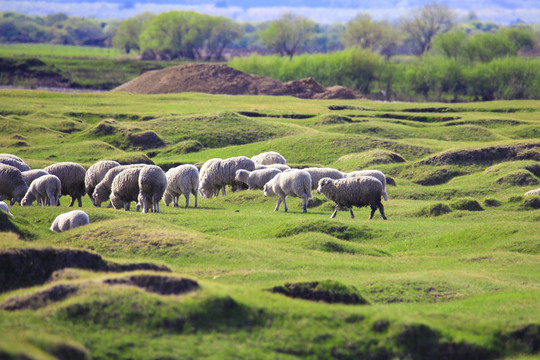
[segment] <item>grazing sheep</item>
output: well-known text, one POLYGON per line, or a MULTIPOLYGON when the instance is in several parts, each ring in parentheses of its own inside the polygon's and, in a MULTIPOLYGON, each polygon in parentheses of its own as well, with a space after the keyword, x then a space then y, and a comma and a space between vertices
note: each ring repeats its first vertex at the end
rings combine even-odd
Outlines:
POLYGON ((74 204, 75 200, 79 201, 77 206, 82 207, 82 197, 85 193, 85 180, 86 170, 79 164, 71 162, 61 162, 49 166, 44 169, 46 171, 50 174, 56 176, 60 179, 62 186, 62 191, 61 195, 69 195, 72 199, 69 205, 71 208, 74 204))
POLYGON ((163 197, 163 201, 167 207, 172 202, 174 207, 178 207, 179 196, 183 194, 185 198, 185 208, 189 207, 189 199, 190 193, 194 195, 195 199, 195 208, 197 207, 198 199, 199 177, 199 170, 193 165, 182 165, 170 169, 166 172, 167 184, 163 197))
POLYGON ((46 206, 48 204, 55 207, 61 195, 61 182, 59 178, 53 175, 46 175, 38 178, 31 183, 28 190, 21 203, 22 206, 31 206, 33 201, 36 200, 38 205, 46 206))
POLYGON ((20 205, 21 200, 27 192, 28 188, 23 178, 22 174, 20 170, 10 165, 0 164, 0 198, 6 200, 10 200, 10 207, 17 201, 20 205))
POLYGON ((58 215, 55 219, 50 228, 53 231, 57 232, 61 232, 76 228, 77 227, 89 224, 90 222, 89 216, 82 210, 74 210, 69 212, 58 215))
POLYGON ((532 190, 531 190, 527 192, 524 194, 525 196, 534 195, 540 195, 540 188, 532 190))
POLYGON ((1 210, 7 213, 8 216, 13 217, 15 216, 9 211, 9 207, 8 206, 4 201, 0 201, 0 210, 1 210))
POLYGON ((270 164, 268 165, 264 165, 268 168, 275 168, 281 170, 283 172, 287 170, 290 170, 291 168, 290 166, 283 164, 270 164))
POLYGON ((21 171, 27 171, 31 169, 29 165, 24 162, 23 160, 16 156, 11 154, 0 154, 0 164, 9 165, 14 167, 21 171))
POLYGON ((286 164, 286 159, 280 154, 276 152, 272 151, 271 152, 267 152, 261 153, 252 157, 251 159, 257 164, 261 165, 280 164, 286 164))
POLYGON ((110 200, 115 209, 119 209, 124 208, 125 211, 129 211, 131 201, 138 201, 139 189, 139 175, 143 167, 130 167, 122 171, 117 175, 114 178, 111 185, 111 189, 110 200))
POLYGON ((93 193, 96 187, 103 179, 109 170, 120 165, 118 162, 110 160, 101 160, 90 166, 86 172, 85 179, 85 191, 94 205, 94 200, 93 193))
POLYGON ((255 169, 255 163, 250 159, 244 156, 239 156, 213 162, 206 170, 205 173, 202 177, 200 175, 199 190, 203 198, 210 198, 220 190, 218 189, 223 189, 223 195, 226 195, 224 187, 227 185, 231 185, 233 191, 243 185, 235 180, 236 171, 242 169, 252 171, 255 169))
POLYGON ((350 208, 351 218, 354 218, 352 207, 355 206, 359 207, 370 206, 372 210, 369 219, 372 219, 375 212, 378 208, 382 218, 386 220, 383 206, 381 202, 381 198, 383 191, 383 185, 377 178, 370 176, 362 176, 358 177, 351 177, 335 180, 328 178, 324 178, 319 181, 317 192, 323 194, 330 200, 337 204, 331 218, 335 218, 337 211, 341 208, 350 208))
POLYGON ((327 177, 333 179, 339 179, 344 178, 346 174, 336 169, 331 168, 327 168, 309 167, 309 168, 302 169, 306 171, 311 175, 312 181, 312 190, 316 189, 320 180, 321 179, 327 177))
POLYGON ((285 213, 288 209, 285 198, 288 196, 294 196, 302 198, 302 212, 306 214, 307 208, 308 200, 312 198, 312 192, 311 177, 309 173, 303 170, 293 170, 291 171, 283 172, 277 175, 267 183, 264 186, 264 196, 273 197, 278 196, 279 198, 274 211, 278 211, 281 203, 283 201, 285 213))
MULTIPOLYGON (((95 206, 100 208, 101 204, 109 199, 111 194, 111 186, 114 179, 119 173, 127 169, 132 168, 142 168, 145 164, 134 164, 132 165, 122 165, 109 169, 103 178, 95 187, 94 191, 92 195, 94 207, 95 206)), ((108 207, 112 207, 110 203, 108 207)))
POLYGON ((388 202, 389 198, 386 189, 387 185, 386 176, 381 171, 377 170, 362 170, 358 171, 354 171, 347 174, 346 173, 346 177, 372 176, 379 180, 382 183, 383 187, 382 195, 384 200, 388 202))
POLYGON ((40 177, 45 175, 49 175, 49 173, 42 169, 35 169, 31 170, 23 171, 22 174, 23 178, 25 182, 28 186, 36 179, 40 177))
POLYGON ((241 169, 236 172, 235 180, 244 183, 248 185, 248 190, 259 189, 263 189, 265 184, 282 171, 275 168, 267 168, 265 169, 255 170, 250 172, 246 170, 241 169))
MULTIPOLYGON (((211 165, 218 162, 224 160, 220 158, 213 158, 208 160, 201 166, 201 167, 199 171, 199 183, 201 183, 203 178, 205 177, 208 169, 211 165)), ((210 197, 215 196, 216 198, 219 194, 219 190, 223 191, 222 192, 223 197, 226 194, 225 185, 224 185, 213 192, 210 196, 210 197)))
POLYGON ((167 187, 167 178, 165 172, 158 166, 152 165, 148 165, 143 167, 139 174, 138 183, 139 187, 138 204, 143 205, 143 213, 150 211, 157 213, 160 213, 159 203, 167 187))

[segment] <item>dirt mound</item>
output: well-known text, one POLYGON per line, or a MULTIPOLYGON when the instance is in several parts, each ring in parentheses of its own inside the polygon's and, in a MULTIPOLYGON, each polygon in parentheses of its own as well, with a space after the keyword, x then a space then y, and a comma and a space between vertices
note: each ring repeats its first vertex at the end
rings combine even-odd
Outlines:
POLYGON ((165 144, 161 138, 153 131, 147 131, 142 133, 136 134, 131 134, 127 137, 130 143, 134 148, 136 148, 144 150, 158 148, 165 146, 165 144))
POLYGON ((177 295, 186 293, 198 289, 199 285, 196 281, 188 279, 165 276, 151 275, 135 275, 129 277, 123 278, 107 279, 103 282, 110 285, 129 285, 139 287, 147 291, 164 295, 177 295))
POLYGON ((248 74, 225 65, 209 64, 189 64, 170 67, 165 69, 146 72, 137 78, 126 83, 112 90, 143 94, 161 94, 191 92, 197 92, 213 94, 244 95, 285 95, 303 98, 334 99, 353 99, 364 98, 361 94, 351 89, 339 86, 332 87, 327 89, 312 78, 308 78, 284 83, 280 81, 266 77, 248 74))
POLYGON ((288 283, 283 286, 277 286, 269 290, 274 293, 279 293, 290 297, 316 301, 323 301, 329 303, 360 304, 367 304, 367 302, 354 286, 347 286, 336 281, 326 280, 328 281, 321 281, 298 283, 288 283))
POLYGON ((82 250, 64 249, 44 248, 42 249, 11 249, 0 251, 0 294, 13 289, 41 284, 48 280, 54 271, 66 268, 76 268, 97 271, 110 271, 117 272, 138 270, 171 271, 166 267, 149 263, 127 264, 119 264, 105 261, 98 255, 82 250))
POLYGON ((45 290, 35 293, 11 298, 0 305, 0 309, 9 311, 26 310, 36 310, 47 306, 49 303, 61 301, 76 293, 78 289, 76 286, 68 285, 57 285, 45 290))

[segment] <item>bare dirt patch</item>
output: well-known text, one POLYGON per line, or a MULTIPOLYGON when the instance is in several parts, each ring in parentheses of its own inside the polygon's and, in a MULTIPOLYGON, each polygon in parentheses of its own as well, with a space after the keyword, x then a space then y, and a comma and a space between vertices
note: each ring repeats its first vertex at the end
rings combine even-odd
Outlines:
POLYGON ((161 94, 191 92, 196 92, 214 94, 243 95, 285 95, 308 99, 312 98, 325 99, 358 99, 363 97, 359 92, 343 87, 336 87, 326 88, 311 78, 287 82, 283 82, 263 76, 248 74, 225 65, 209 64, 186 64, 167 68, 162 70, 148 71, 137 78, 114 89, 111 91, 124 91, 142 94, 161 94))
POLYGON ((359 305, 367 304, 367 302, 358 291, 357 289, 352 286, 347 286, 336 281, 326 280, 328 281, 319 281, 299 283, 287 283, 282 286, 277 286, 269 290, 274 293, 279 293, 291 297, 314 301, 323 301, 329 303, 339 303, 359 305))

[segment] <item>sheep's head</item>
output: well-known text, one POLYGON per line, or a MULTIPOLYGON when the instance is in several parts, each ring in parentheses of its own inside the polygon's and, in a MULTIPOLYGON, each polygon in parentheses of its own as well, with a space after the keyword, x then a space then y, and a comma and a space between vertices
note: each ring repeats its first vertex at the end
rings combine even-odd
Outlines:
POLYGON ((119 198, 112 194, 111 193, 110 199, 111 203, 115 209, 122 209, 123 207, 123 203, 119 198))
POLYGON ((323 192, 323 188, 327 187, 328 185, 333 183, 333 180, 330 178, 322 178, 321 180, 320 178, 317 189, 317 193, 319 193, 319 194, 323 192))
POLYGON ((235 181, 240 182, 245 182, 245 180, 247 177, 248 173, 246 170, 240 169, 241 170, 237 170, 235 174, 235 181))
POLYGON ((107 200, 106 192, 102 187, 98 186, 99 187, 96 187, 93 193, 92 202, 94 206, 99 207, 100 207, 103 202, 107 200))
POLYGON ((202 197, 207 199, 212 197, 214 193, 214 189, 213 188, 209 186, 208 181, 206 177, 205 177, 200 181, 199 192, 202 197))
POLYGON ((33 201, 31 197, 27 196, 25 196, 21 201, 21 206, 31 206, 33 201))
POLYGON ((272 185, 271 186, 270 182, 269 182, 264 185, 264 196, 269 197, 275 196, 272 185))

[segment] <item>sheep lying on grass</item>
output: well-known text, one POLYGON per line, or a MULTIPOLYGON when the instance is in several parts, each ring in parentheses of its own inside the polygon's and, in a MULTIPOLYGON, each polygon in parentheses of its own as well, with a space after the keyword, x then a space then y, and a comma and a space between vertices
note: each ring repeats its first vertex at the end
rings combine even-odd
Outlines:
POLYGON ((27 191, 28 187, 25 182, 23 178, 22 174, 20 170, 10 165, 0 164, 0 199, 10 200, 10 207, 16 202, 20 203, 27 191))
POLYGON ((101 182, 109 170, 120 165, 118 162, 110 160, 101 160, 90 166, 86 172, 85 179, 85 191, 94 205, 95 202, 93 196, 94 191, 96 186, 101 182))
POLYGON ((159 166, 151 165, 147 165, 141 169, 138 180, 139 189, 138 200, 138 207, 142 205, 144 214, 150 211, 157 213, 160 213, 159 202, 163 196, 164 193, 167 186, 167 176, 159 166))
POLYGON ((28 190, 21 203, 22 206, 31 206, 34 200, 37 200, 37 204, 44 206, 48 205, 52 206, 56 206, 61 195, 61 188, 62 188, 60 179, 54 175, 46 175, 38 178, 31 183, 28 190))
POLYGON ((178 207, 179 196, 184 194, 185 200, 185 208, 189 207, 189 201, 190 193, 194 195, 195 199, 195 203, 194 207, 196 208, 198 204, 199 173, 199 170, 193 165, 180 165, 180 166, 170 169, 166 172, 167 182, 167 188, 166 188, 162 199, 167 207, 172 202, 174 207, 178 207))
POLYGON ((200 176, 199 191, 204 198, 209 198, 216 194, 221 189, 223 189, 223 195, 226 195, 224 189, 225 185, 231 185, 235 190, 240 184, 235 179, 236 171, 242 169, 252 171, 255 169, 255 163, 250 159, 244 156, 239 156, 237 157, 230 158, 223 160, 219 160, 212 163, 205 171, 204 175, 200 176))
POLYGON ((283 202, 284 206, 284 211, 287 212, 288 208, 286 202, 286 196, 294 196, 302 198, 302 212, 306 214, 307 210, 308 200, 312 198, 312 192, 311 177, 309 173, 303 170, 292 170, 278 174, 272 179, 264 185, 264 196, 273 197, 278 196, 279 198, 274 211, 278 211, 281 203, 283 202))
POLYGON ((45 175, 49 175, 49 173, 42 169, 35 169, 31 170, 23 171, 22 174, 23 178, 25 182, 28 186, 36 179, 40 177, 45 175))
MULTIPOLYGON (((101 204, 109 199, 111 194, 111 189, 112 183, 115 177, 121 172, 127 169, 134 168, 142 168, 145 164, 134 164, 132 165, 122 165, 109 169, 106 174, 103 178, 95 187, 94 191, 92 195, 94 207, 95 206, 100 208, 101 204)), ((110 203, 108 207, 113 206, 110 203)))
POLYGON ((387 183, 386 176, 381 171, 377 170, 361 170, 359 171, 354 171, 347 174, 346 173, 346 177, 372 176, 379 180, 382 183, 383 187, 382 195, 384 200, 388 202, 389 198, 387 192, 386 193, 387 183))
POLYGON ((248 186, 248 190, 259 189, 263 189, 265 184, 277 175, 281 173, 281 170, 274 168, 267 168, 265 169, 255 170, 250 172, 246 170, 241 169, 236 172, 235 180, 244 183, 248 186))
POLYGON ((9 207, 8 206, 4 201, 0 201, 0 210, 1 210, 7 213, 10 217, 14 217, 12 213, 9 211, 9 207))
POLYGON ((337 211, 341 208, 350 208, 351 218, 354 218, 352 207, 354 206, 359 207, 370 206, 372 210, 369 219, 372 219, 375 212, 378 208, 382 219, 387 220, 381 200, 383 192, 383 185, 379 180, 371 176, 362 176, 358 177, 352 177, 335 180, 328 178, 324 178, 319 181, 317 192, 323 194, 330 200, 336 203, 335 210, 330 218, 335 218, 337 211))
MULTIPOLYGON (((143 167, 132 167, 122 171, 117 175, 114 178, 111 185, 111 190, 110 199, 111 203, 115 209, 124 209, 125 211, 129 211, 131 202, 133 201, 137 202, 139 193, 139 175, 143 167)), ((137 212, 139 209, 137 206, 137 212)))
POLYGON ((75 200, 79 201, 77 206, 82 207, 82 197, 85 193, 85 180, 86 170, 79 164, 71 162, 61 162, 49 166, 44 169, 46 171, 50 174, 56 176, 60 179, 62 186, 62 191, 61 195, 69 195, 72 199, 69 205, 71 208, 74 204, 75 200))
POLYGON ((76 228, 77 227, 89 224, 90 222, 89 216, 82 210, 74 210, 69 212, 58 215, 55 219, 50 228, 53 231, 57 232, 61 232, 76 228))

